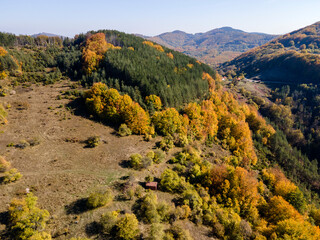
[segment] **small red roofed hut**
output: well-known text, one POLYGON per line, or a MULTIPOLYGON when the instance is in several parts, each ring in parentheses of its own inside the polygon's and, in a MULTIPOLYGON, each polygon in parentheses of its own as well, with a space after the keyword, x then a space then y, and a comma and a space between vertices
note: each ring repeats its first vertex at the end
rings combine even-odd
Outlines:
POLYGON ((155 182, 147 182, 146 184, 146 188, 149 189, 153 190, 157 190, 157 184, 159 183, 155 182))

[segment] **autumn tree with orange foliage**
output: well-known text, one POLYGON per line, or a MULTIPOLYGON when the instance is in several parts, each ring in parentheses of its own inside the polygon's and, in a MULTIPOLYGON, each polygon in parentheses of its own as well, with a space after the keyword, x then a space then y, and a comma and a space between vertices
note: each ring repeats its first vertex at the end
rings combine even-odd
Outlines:
POLYGON ((4 48, 0 46, 0 57, 2 57, 6 55, 7 53, 7 52, 4 48))
POLYGON ((303 216, 289 203, 280 196, 273 196, 268 203, 262 206, 260 211, 267 221, 271 224, 276 224, 279 222, 290 218, 299 221, 303 221, 303 216))
POLYGON ((276 168, 271 168, 269 169, 263 169, 262 172, 262 178, 265 183, 268 187, 273 193, 274 195, 283 197, 283 198, 296 208, 299 212, 303 212, 305 210, 306 206, 306 202, 303 194, 299 188, 292 182, 288 179, 286 177, 280 169, 276 168))
POLYGON ((108 43, 107 42, 104 33, 97 33, 92 35, 87 38, 85 47, 83 48, 82 53, 83 67, 86 73, 90 75, 93 71, 97 70, 99 63, 103 58, 105 53, 108 49, 112 49, 115 48, 112 44, 108 43))
POLYGON ((150 126, 150 119, 148 115, 140 105, 132 100, 130 96, 126 95, 120 95, 116 89, 109 89, 105 84, 101 83, 95 83, 90 90, 85 93, 86 104, 89 110, 93 113, 97 115, 102 119, 117 124, 126 123, 133 133, 138 134, 153 134, 154 130, 150 126))
POLYGON ((218 202, 222 204, 226 207, 231 207, 241 216, 252 220, 258 217, 257 207, 260 196, 258 192, 258 182, 254 175, 243 168, 239 167, 235 168, 225 165, 215 165, 212 169, 210 173, 210 177, 212 184, 210 187, 210 193, 217 197, 218 202))

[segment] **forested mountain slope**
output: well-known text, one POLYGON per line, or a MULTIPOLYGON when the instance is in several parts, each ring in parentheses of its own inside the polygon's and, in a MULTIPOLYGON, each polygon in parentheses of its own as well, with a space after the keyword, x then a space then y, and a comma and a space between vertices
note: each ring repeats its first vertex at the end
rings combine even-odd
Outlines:
POLYGON ((260 47, 258 47, 241 55, 233 60, 222 65, 222 67, 225 71, 232 70, 245 73, 247 77, 257 77, 263 80, 270 81, 278 81, 292 83, 318 83, 320 78, 320 30, 320 22, 317 23, 284 35, 260 47))
POLYGON ((273 127, 259 114, 257 105, 240 101, 238 93, 224 85, 219 75, 208 66, 182 54, 137 37, 114 31, 103 30, 80 35, 72 39, 59 39, 42 36, 34 38, 0 33, 1 46, 0 51, 1 121, 0 148, 0 190, 3 196, 0 200, 0 236, 4 239, 117 239, 121 240, 142 239, 180 240, 203 239, 309 239, 320 239, 319 181, 317 161, 311 161, 297 149, 292 147, 283 133, 273 127))
POLYGON ((216 65, 232 59, 240 54, 253 48, 262 45, 275 38, 277 36, 268 34, 256 33, 249 33, 229 27, 225 27, 221 28, 215 29, 204 33, 189 34, 181 31, 175 31, 161 34, 147 39, 158 43, 167 47, 184 53, 210 65, 216 65))

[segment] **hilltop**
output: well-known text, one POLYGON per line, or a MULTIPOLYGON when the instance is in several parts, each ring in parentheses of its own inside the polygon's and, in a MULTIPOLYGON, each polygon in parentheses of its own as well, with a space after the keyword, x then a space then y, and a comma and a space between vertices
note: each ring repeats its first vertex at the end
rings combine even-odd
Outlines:
POLYGON ((248 33, 241 30, 230 28, 232 27, 222 27, 224 28, 219 28, 203 33, 189 34, 182 31, 176 31, 165 33, 152 37, 147 37, 147 39, 158 43, 167 47, 184 53, 210 65, 215 65, 230 60, 244 52, 255 47, 263 45, 278 36, 272 35, 260 33, 248 33))
POLYGON ((268 81, 277 81, 285 83, 318 83, 320 76, 319 66, 320 62, 320 22, 317 23, 281 36, 260 47, 251 50, 239 56, 233 60, 222 65, 222 69, 226 71, 230 70, 234 70, 238 72, 244 72, 247 77, 256 77, 268 81))

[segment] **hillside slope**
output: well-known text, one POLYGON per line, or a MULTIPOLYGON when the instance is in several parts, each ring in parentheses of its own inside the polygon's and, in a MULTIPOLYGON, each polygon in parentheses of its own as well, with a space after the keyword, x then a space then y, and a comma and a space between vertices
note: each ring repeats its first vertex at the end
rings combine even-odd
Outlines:
POLYGON ((215 29, 204 33, 189 34, 181 31, 175 31, 161 34, 147 39, 158 43, 167 47, 184 53, 210 65, 215 65, 229 60, 252 48, 263 45, 277 36, 273 35, 256 33, 249 33, 229 27, 225 27, 221 28, 215 29))
POLYGON ((311 161, 297 149, 292 147, 281 132, 274 129, 259 113, 255 105, 239 99, 238 93, 224 86, 218 75, 204 64, 151 42, 118 32, 105 30, 81 35, 74 39, 57 42, 49 38, 40 38, 36 41, 20 36, 18 41, 29 43, 15 47, 14 36, 7 38, 7 42, 13 41, 13 46, 0 48, 1 77, 0 84, 1 102, 5 109, 0 108, 2 120, 0 139, 0 233, 1 239, 67 239, 82 238, 129 240, 140 239, 180 240, 207 239, 277 239, 297 238, 315 240, 320 239, 319 175, 316 161, 311 161), (176 108, 170 107, 170 88, 173 96, 185 93, 188 88, 198 93, 185 99, 173 98, 176 108), (160 81, 164 77, 171 81, 169 85, 160 81), (166 87, 157 89, 157 84, 166 87))
POLYGON ((226 71, 233 69, 239 72, 243 72, 247 74, 247 77, 257 77, 263 80, 272 81, 277 81, 291 83, 318 83, 320 76, 320 49, 320 21, 314 24, 282 36, 260 47, 256 48, 241 55, 233 60, 222 65, 222 68, 226 71))

